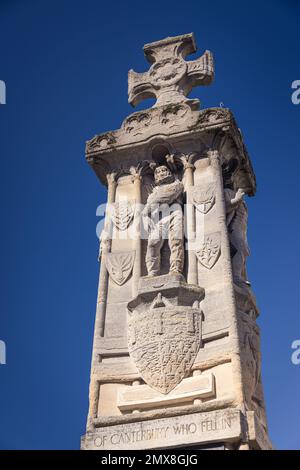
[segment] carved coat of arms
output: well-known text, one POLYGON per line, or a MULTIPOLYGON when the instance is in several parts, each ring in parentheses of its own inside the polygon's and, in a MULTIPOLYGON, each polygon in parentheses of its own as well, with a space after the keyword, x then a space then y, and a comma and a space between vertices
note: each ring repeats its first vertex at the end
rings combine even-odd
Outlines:
POLYGON ((131 273, 133 267, 135 256, 135 251, 130 251, 132 252, 107 253, 105 260, 107 269, 111 277, 116 284, 120 286, 124 284, 128 279, 131 273))
POLYGON ((191 196, 192 202, 195 206, 198 211, 205 214, 209 212, 209 211, 213 206, 215 202, 215 184, 213 183, 211 184, 210 184, 204 188, 200 187, 196 187, 192 188, 191 192, 191 196))
POLYGON ((120 201, 113 204, 113 207, 111 207, 110 214, 111 220, 118 230, 123 231, 127 229, 134 217, 135 201, 131 201, 123 200, 125 201, 120 201))
POLYGON ((216 232, 205 236, 204 240, 200 248, 196 251, 196 255, 199 261, 205 268, 210 269, 215 265, 220 255, 221 251, 221 242, 220 233, 216 232))
POLYGON ((129 308, 128 321, 128 343, 130 355, 134 361, 142 377, 149 386, 165 395, 177 386, 189 372, 201 346, 202 326, 202 312, 197 308, 182 306, 175 306, 159 293, 150 307, 140 311, 129 308))

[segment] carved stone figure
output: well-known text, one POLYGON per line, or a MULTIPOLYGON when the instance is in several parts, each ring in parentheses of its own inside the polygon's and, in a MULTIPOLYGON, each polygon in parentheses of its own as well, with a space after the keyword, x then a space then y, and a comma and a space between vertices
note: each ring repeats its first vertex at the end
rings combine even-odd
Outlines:
POLYGON ((241 187, 235 190, 233 182, 238 165, 237 159, 231 158, 230 160, 222 165, 222 169, 224 188, 224 194, 226 207, 227 227, 229 236, 233 276, 234 283, 241 288, 249 287, 250 283, 247 278, 246 267, 246 260, 250 253, 247 238, 247 232, 248 212, 246 204, 243 198, 247 190, 241 187))
POLYGON ((236 191, 226 187, 224 191, 225 195, 227 218, 227 222, 232 254, 232 264, 234 283, 241 287, 249 286, 250 284, 247 278, 246 267, 246 258, 250 255, 247 239, 247 228, 248 212, 247 207, 243 199, 245 192, 240 188, 236 191))
POLYGON ((175 180, 174 176, 167 166, 161 165, 155 169, 154 175, 155 185, 153 191, 148 197, 146 205, 143 211, 144 225, 148 227, 148 241, 146 257, 146 265, 149 276, 156 276, 160 274, 161 262, 161 250, 165 240, 167 239, 170 247, 170 273, 182 273, 183 269, 184 261, 183 232, 183 213, 181 205, 182 203, 183 185, 179 180, 175 180))

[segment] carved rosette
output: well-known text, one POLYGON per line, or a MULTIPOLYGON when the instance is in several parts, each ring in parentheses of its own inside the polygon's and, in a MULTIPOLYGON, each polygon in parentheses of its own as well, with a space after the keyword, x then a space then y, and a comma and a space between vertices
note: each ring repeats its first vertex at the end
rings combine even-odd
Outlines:
POLYGON ((149 71, 150 80, 151 84, 155 87, 163 87, 170 86, 180 81, 186 73, 187 69, 187 63, 182 59, 178 57, 168 57, 153 64, 149 71))

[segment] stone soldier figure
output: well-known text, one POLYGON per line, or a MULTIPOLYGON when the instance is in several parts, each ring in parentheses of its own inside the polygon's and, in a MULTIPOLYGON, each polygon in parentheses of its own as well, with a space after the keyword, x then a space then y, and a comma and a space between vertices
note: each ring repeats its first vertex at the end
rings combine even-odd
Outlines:
POLYGON ((167 166, 163 165, 156 167, 154 174, 155 187, 152 192, 148 197, 146 205, 143 211, 144 225, 147 219, 149 231, 146 258, 147 271, 149 276, 154 276, 159 275, 161 264, 161 250, 165 239, 168 239, 168 243, 170 248, 170 273, 182 273, 184 262, 183 227, 183 213, 182 208, 183 184, 177 180, 167 166))
POLYGON ((246 259, 250 253, 247 238, 247 232, 248 210, 243 198, 245 194, 244 190, 240 188, 236 191, 228 187, 224 189, 225 195, 227 218, 227 223, 232 253, 232 265, 234 281, 235 284, 241 287, 249 286, 250 284, 247 278, 246 269, 246 259))

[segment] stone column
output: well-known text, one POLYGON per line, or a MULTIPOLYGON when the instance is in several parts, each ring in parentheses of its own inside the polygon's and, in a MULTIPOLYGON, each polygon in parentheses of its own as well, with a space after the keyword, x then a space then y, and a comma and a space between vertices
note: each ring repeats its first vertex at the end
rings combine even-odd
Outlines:
MULTIPOLYGON (((97 306, 96 313, 94 333, 93 350, 95 352, 97 344, 97 339, 104 336, 104 329, 107 298, 108 284, 108 274, 105 261, 106 254, 111 251, 111 239, 101 242, 101 249, 100 268, 98 288, 97 306)), ((87 424, 87 429, 93 429, 93 421, 97 416, 98 405, 100 385, 98 378, 92 374, 89 389, 89 410, 87 424)), ((108 197, 107 201, 110 205, 115 202, 116 184, 115 173, 107 173, 108 191, 108 197)), ((110 234, 112 229, 109 214, 106 213, 105 220, 105 231, 110 234)), ((93 354, 93 364, 97 363, 98 359, 98 354, 93 354)))
POLYGON ((133 268, 133 281, 132 285, 133 297, 137 296, 138 286, 139 280, 141 276, 141 248, 142 250, 141 241, 141 215, 142 193, 142 175, 137 171, 134 175, 134 188, 136 205, 135 212, 135 231, 134 236, 135 256, 135 260, 133 268))
MULTIPOLYGON (((104 336, 104 330, 106 307, 107 298, 108 282, 108 272, 106 266, 106 256, 111 250, 111 246, 112 242, 110 238, 106 241, 102 242, 101 252, 100 267, 100 271, 98 289, 96 324, 95 333, 98 332, 100 337, 104 336)), ((110 173, 107 175, 108 187, 108 196, 107 203, 110 205, 115 202, 116 186, 116 173, 110 173)), ((105 230, 111 237, 112 229, 112 222, 109 215, 106 211, 105 224, 105 230)))
POLYGON ((184 174, 186 187, 187 197, 187 231, 188 241, 187 246, 188 264, 187 281, 189 284, 193 284, 197 285, 198 283, 197 260, 194 249, 192 249, 193 245, 193 241, 195 238, 195 212, 193 203, 190 196, 190 192, 193 187, 194 183, 194 165, 188 161, 184 161, 184 174))
POLYGON ((209 150, 208 155, 214 173, 216 184, 216 215, 219 221, 221 236, 221 255, 223 259, 224 271, 223 277, 224 279, 224 295, 226 299, 224 303, 229 311, 231 322, 229 331, 232 348, 232 363, 235 385, 237 404, 242 407, 244 406, 244 398, 242 374, 240 359, 240 351, 238 330, 237 315, 234 290, 229 240, 226 219, 226 210, 224 194, 223 181, 219 152, 216 150, 209 150))

